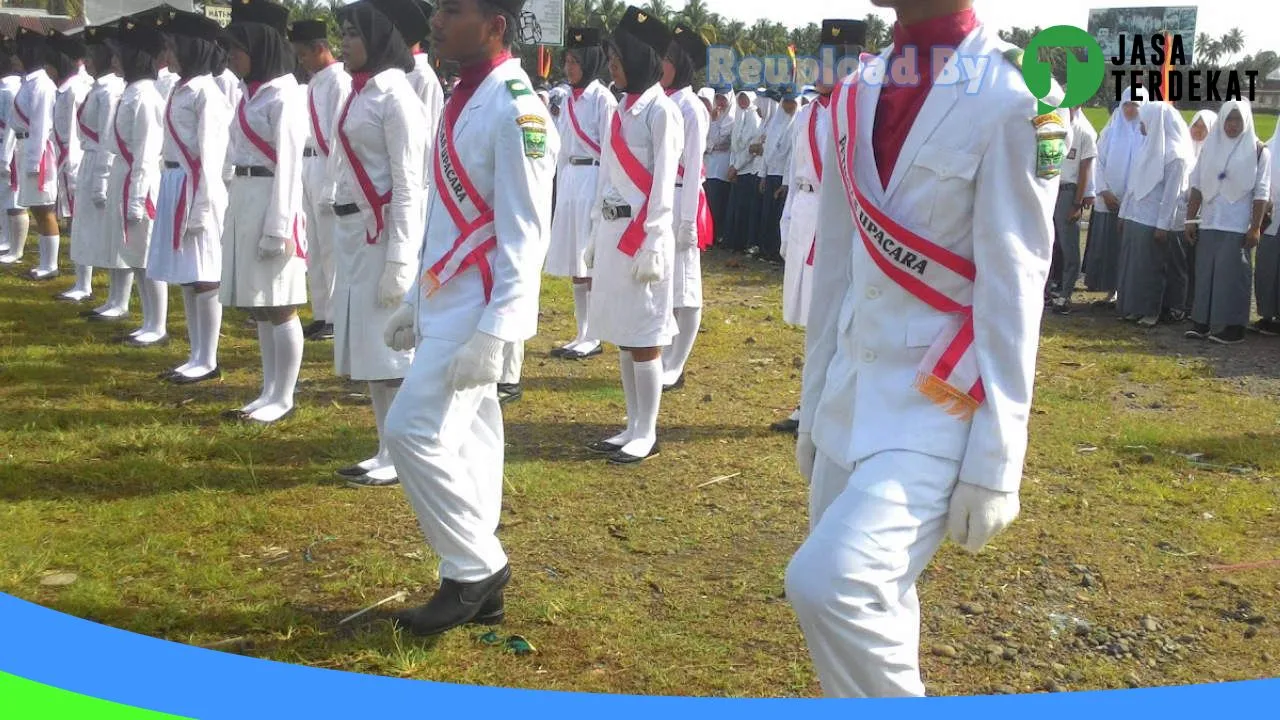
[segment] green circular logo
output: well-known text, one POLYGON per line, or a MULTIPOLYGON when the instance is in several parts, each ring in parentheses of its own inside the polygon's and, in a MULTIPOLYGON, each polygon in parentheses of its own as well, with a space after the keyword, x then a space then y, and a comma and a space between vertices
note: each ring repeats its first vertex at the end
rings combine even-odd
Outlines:
POLYGON ((1086 30, 1074 26, 1060 25, 1045 29, 1036 35, 1024 50, 1022 73, 1028 88, 1038 100, 1039 113, 1044 114, 1055 109, 1078 107, 1090 99, 1102 87, 1106 70, 1106 64, 1101 46, 1086 30), (1066 89, 1062 101, 1056 105, 1046 102, 1053 85, 1052 63, 1040 60, 1040 48, 1084 48, 1088 58, 1082 62, 1074 52, 1066 52, 1066 89))

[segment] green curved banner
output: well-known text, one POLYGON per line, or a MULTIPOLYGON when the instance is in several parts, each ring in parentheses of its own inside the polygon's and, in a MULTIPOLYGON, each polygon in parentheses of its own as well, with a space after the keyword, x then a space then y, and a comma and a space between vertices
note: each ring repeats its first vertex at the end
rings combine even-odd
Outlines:
POLYGON ((0 719, 13 720, 190 720, 167 714, 127 706, 74 693, 0 672, 0 719))

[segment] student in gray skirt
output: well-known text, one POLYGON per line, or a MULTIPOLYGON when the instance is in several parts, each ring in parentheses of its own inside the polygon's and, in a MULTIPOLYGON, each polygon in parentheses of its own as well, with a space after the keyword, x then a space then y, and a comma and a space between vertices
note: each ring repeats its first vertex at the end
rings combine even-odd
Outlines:
POLYGON ((1190 339, 1207 339, 1226 345, 1242 342, 1250 313, 1253 250, 1259 243, 1263 218, 1270 195, 1271 163, 1268 149, 1256 138, 1250 104, 1246 101, 1228 101, 1218 115, 1220 120, 1209 135, 1191 175, 1187 214, 1186 237, 1188 242, 1197 245, 1197 283, 1192 314, 1194 327, 1185 334, 1190 339))
POLYGON ((1248 329, 1266 335, 1280 335, 1280 287, 1280 223, 1277 219, 1276 207, 1280 200, 1280 152, 1280 127, 1268 142, 1267 148, 1271 158, 1271 193, 1263 223, 1264 231, 1257 251, 1255 281, 1257 312, 1261 318, 1248 329))

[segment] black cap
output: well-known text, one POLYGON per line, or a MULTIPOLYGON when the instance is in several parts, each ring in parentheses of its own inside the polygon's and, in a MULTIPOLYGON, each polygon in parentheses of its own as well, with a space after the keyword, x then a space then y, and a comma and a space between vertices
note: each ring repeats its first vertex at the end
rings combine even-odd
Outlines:
POLYGON ((602 39, 602 33, 598 28, 579 27, 568 28, 565 43, 565 49, 582 49, 600 46, 602 39))
POLYGON ((373 7, 391 21, 406 43, 411 46, 420 43, 425 40, 429 32, 429 25, 418 0, 367 0, 373 7))
POLYGON ((19 47, 35 45, 46 45, 48 40, 46 36, 40 32, 28 28, 24 26, 20 26, 15 33, 15 45, 19 47))
POLYGON ((288 34, 288 25, 289 11, 287 7, 265 0, 235 0, 231 9, 231 23, 252 22, 269 26, 277 30, 282 34, 288 34))
POLYGON ((212 19, 201 14, 181 11, 176 11, 161 28, 167 33, 214 42, 219 38, 223 31, 220 25, 212 19))
POLYGON ((822 23, 820 42, 821 46, 865 46, 867 26, 865 22, 857 20, 837 19, 824 19, 822 23))
POLYGON ((82 39, 66 35, 56 30, 51 30, 48 35, 47 39, 50 49, 73 59, 83 59, 85 55, 85 45, 82 39))
POLYGON ((679 24, 673 31, 674 42, 688 55, 692 62, 695 72, 704 68, 708 65, 708 44, 701 34, 695 31, 689 25, 679 24))
POLYGON ((134 18, 130 17, 121 20, 120 27, 116 40, 121 45, 135 48, 153 55, 159 54, 165 47, 164 38, 160 28, 153 17, 152 22, 141 22, 134 18))
MULTIPOLYGON (((141 11, 126 17, 139 24, 160 25, 167 23, 171 16, 176 12, 175 8, 162 3, 162 4, 141 11)), ((124 22, 122 17, 120 22, 124 22)))
POLYGON ((91 46, 105 44, 108 40, 112 40, 116 38, 118 34, 117 28, 112 25, 104 25, 100 26, 93 26, 85 28, 84 35, 84 41, 86 45, 91 46))
POLYGON ((525 4, 525 0, 490 0, 490 3, 518 18, 525 4))
POLYGON ((432 0, 416 0, 420 10, 429 23, 437 4, 432 0))
POLYGON ((672 33, 662 21, 650 13, 634 6, 629 6, 614 31, 616 33, 625 32, 651 48, 661 57, 665 57, 673 39, 672 33))
POLYGON ((328 24, 323 20, 301 20, 293 23, 289 30, 288 39, 294 43, 306 44, 328 39, 328 24))

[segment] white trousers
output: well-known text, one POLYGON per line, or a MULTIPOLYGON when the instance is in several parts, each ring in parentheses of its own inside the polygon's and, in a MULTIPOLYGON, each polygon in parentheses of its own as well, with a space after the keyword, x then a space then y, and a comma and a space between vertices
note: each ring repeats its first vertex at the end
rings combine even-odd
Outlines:
POLYGON ((915 582, 945 538, 948 504, 959 474, 959 463, 909 451, 885 451, 863 460, 850 472, 818 452, 811 485, 811 534, 793 558, 786 572, 786 595, 796 612, 826 697, 912 697, 926 694, 919 672, 920 607, 915 582))
POLYGON ((499 384, 520 384, 525 351, 524 341, 506 344, 503 357, 503 367, 501 376, 499 380, 499 384))
POLYGON ((496 534, 500 516, 503 478, 504 434, 501 412, 494 385, 456 392, 450 387, 447 372, 462 344, 427 337, 420 342, 412 365, 386 417, 384 432, 387 445, 405 493, 414 510, 427 541, 441 559, 439 576, 465 583, 485 579, 502 569, 508 561, 496 534))
POLYGON ((330 323, 334 322, 333 296, 335 291, 336 266, 335 239, 336 217, 331 213, 322 211, 323 198, 318 197, 316 175, 323 179, 325 162, 323 157, 304 158, 304 205, 308 242, 308 263, 307 272, 310 300, 314 319, 330 323))

